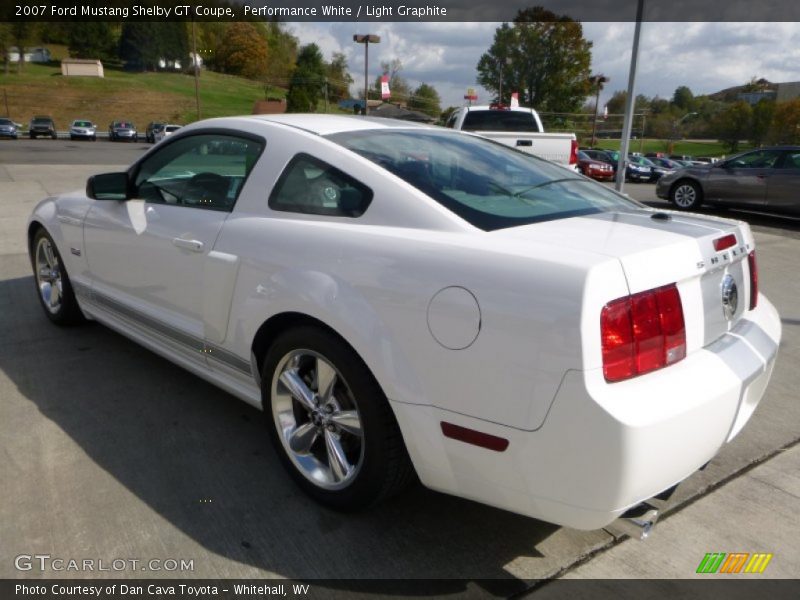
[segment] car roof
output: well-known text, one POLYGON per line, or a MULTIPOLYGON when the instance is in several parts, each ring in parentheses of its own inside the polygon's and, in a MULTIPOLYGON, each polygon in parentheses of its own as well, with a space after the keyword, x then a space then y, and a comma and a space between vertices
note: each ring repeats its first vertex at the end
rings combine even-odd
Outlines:
MULTIPOLYGON (((378 117, 300 113, 300 114, 260 115, 251 115, 240 117, 234 119, 262 123, 267 122, 285 125, 320 135, 325 135, 342 132, 384 129, 442 129, 407 121, 378 117)), ((219 121, 228 120, 224 118, 219 121)))

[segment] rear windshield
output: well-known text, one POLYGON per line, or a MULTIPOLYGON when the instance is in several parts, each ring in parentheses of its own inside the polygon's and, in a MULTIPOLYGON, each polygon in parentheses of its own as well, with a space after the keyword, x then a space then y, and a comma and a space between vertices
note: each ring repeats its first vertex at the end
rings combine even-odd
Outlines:
POLYGON ((495 110, 472 110, 466 113, 462 129, 468 131, 500 131, 523 132, 540 132, 536 121, 531 113, 526 111, 515 111, 499 109, 495 110))
POLYGON ((594 213, 635 208, 641 205, 575 173, 543 160, 482 138, 448 131, 412 131, 399 129, 338 133, 327 136, 333 141, 381 166, 426 194, 454 213, 478 228, 488 231, 538 222, 594 213))

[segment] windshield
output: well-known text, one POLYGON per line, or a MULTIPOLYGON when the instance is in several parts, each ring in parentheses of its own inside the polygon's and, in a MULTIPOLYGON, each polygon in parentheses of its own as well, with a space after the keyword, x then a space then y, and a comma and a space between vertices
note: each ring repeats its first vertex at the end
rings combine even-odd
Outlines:
POLYGON ((11 120, 3 118, 0 118, 0 125, 12 125, 14 124, 11 120))
POLYGON ((482 138, 445 131, 376 130, 331 134, 328 138, 370 160, 409 183, 476 227, 488 231, 543 221, 607 211, 631 209, 640 205, 570 171, 543 160, 482 138))
POLYGON ((33 121, 34 124, 40 124, 49 125, 51 122, 51 120, 47 118, 35 118, 33 121))
POLYGON ((91 127, 93 126, 91 122, 87 121, 82 121, 78 120, 80 121, 75 121, 72 126, 79 127, 91 127))
POLYGON ((167 133, 171 133, 180 129, 180 126, 168 126, 164 129, 167 133))

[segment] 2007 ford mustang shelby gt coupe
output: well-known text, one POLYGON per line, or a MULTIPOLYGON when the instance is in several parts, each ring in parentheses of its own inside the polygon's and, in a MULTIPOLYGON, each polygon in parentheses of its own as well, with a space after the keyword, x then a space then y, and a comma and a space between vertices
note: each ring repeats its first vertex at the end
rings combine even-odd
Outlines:
POLYGON ((781 334, 778 313, 759 291, 754 240, 746 223, 652 210, 562 167, 469 134, 382 119, 310 115, 212 119, 187 126, 146 154, 126 172, 95 175, 83 191, 43 200, 30 217, 28 235, 38 297, 47 316, 57 324, 96 319, 266 412, 274 447, 296 482, 321 502, 344 510, 366 506, 396 492, 415 475, 428 487, 552 522, 582 529, 602 528, 628 509, 677 484, 712 458, 749 420, 770 379, 781 334))

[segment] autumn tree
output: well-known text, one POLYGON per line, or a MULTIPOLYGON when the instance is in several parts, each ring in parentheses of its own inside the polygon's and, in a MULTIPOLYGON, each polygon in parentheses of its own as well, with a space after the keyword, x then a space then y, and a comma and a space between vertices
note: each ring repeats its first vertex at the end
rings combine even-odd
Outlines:
POLYGON ((747 139, 751 131, 752 109, 750 105, 744 101, 739 101, 730 105, 716 115, 713 121, 712 126, 718 138, 727 149, 731 152, 738 152, 740 140, 747 139))
POLYGON ((425 83, 421 83, 414 91, 408 102, 408 108, 422 112, 436 118, 441 114, 441 100, 439 95, 434 87, 425 83))
POLYGON ((565 16, 560 16, 539 7, 520 10, 512 24, 504 23, 496 30, 493 43, 487 52, 482 55, 477 65, 478 83, 499 95, 502 87, 504 99, 514 91, 520 92, 520 101, 543 111, 562 112, 574 112, 579 108, 590 91, 589 81, 592 43, 583 37, 582 25, 565 16))
POLYGON ((319 101, 321 97, 326 76, 324 60, 319 48, 316 44, 312 43, 302 47, 299 52, 295 69, 292 75, 287 96, 287 112, 315 112, 319 101))
POLYGON ((795 99, 790 101, 778 103, 775 107, 769 139, 774 144, 787 144, 796 145, 800 144, 800 99, 795 99))
POLYGON ((254 24, 246 21, 238 21, 229 25, 226 30, 224 36, 216 50, 215 65, 223 72, 251 79, 263 79, 266 73, 268 57, 268 46, 267 42, 254 24))

